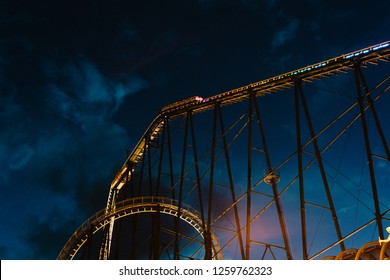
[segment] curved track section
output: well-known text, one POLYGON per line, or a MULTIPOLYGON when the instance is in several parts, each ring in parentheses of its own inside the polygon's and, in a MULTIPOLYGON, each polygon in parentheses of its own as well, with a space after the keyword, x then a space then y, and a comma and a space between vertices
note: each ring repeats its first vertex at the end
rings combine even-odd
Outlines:
MULTIPOLYGON (((112 181, 109 190, 106 208, 87 220, 71 237, 60 254, 58 259, 72 259, 83 245, 88 247, 96 231, 95 242, 103 234, 102 242, 98 243, 99 259, 108 259, 120 250, 137 247, 120 244, 130 235, 138 237, 132 222, 122 226, 128 220, 120 218, 139 213, 160 213, 177 217, 169 236, 175 235, 174 246, 175 259, 179 259, 182 233, 177 225, 182 219, 196 230, 199 243, 204 247, 205 259, 221 259, 222 255, 227 259, 311 259, 322 258, 326 252, 334 259, 374 258, 385 259, 389 258, 388 244, 379 247, 373 244, 357 249, 345 250, 355 245, 350 237, 374 229, 383 240, 384 224, 390 220, 389 198, 387 184, 381 175, 390 163, 390 147, 387 143, 388 131, 383 128, 378 114, 387 112, 390 77, 387 66, 380 65, 376 70, 363 73, 363 69, 390 60, 390 41, 369 47, 208 97, 195 96, 164 106, 151 123, 112 181), (364 168, 359 168, 351 159, 356 157, 356 151, 365 151, 360 157, 369 164, 364 168), (319 104, 314 94, 329 95, 325 104, 319 104), (284 94, 281 106, 273 107, 278 97, 269 93, 284 94), (334 201, 345 197, 349 198, 348 207, 334 201), (366 77, 373 79, 374 86, 367 84, 366 77), (203 233, 205 229, 214 231, 212 236, 203 233), (198 211, 183 204, 194 206, 198 211), (352 147, 350 139, 357 145, 352 147), (342 83, 342 90, 336 88, 342 83), (350 178, 359 178, 358 182, 350 178)), ((159 249, 166 248, 159 236, 166 233, 157 224, 151 225, 150 237, 151 251, 149 258, 159 258, 159 249)), ((134 238, 130 241, 135 245, 139 240, 134 238)), ((358 240, 370 240, 371 234, 367 237, 358 240)))
POLYGON ((390 260, 390 242, 388 242, 381 244, 377 241, 373 241, 365 244, 358 249, 351 249, 345 250, 340 253, 336 256, 329 256, 321 259, 326 260, 390 260))
POLYGON ((126 182, 132 175, 133 171, 142 159, 143 155, 149 148, 151 141, 156 141, 164 124, 164 119, 159 115, 153 120, 136 146, 121 168, 116 174, 114 179, 111 184, 106 208, 106 212, 110 212, 115 202, 115 193, 119 191, 126 182))
MULTIPOLYGON (((179 210, 177 201, 166 197, 137 197, 122 201, 116 204, 113 211, 109 213, 104 209, 95 214, 80 226, 68 241, 56 259, 60 260, 73 259, 90 235, 94 234, 113 221, 126 216, 144 213, 160 213, 178 217, 179 210)), ((203 230, 202 223, 198 211, 189 206, 182 203, 180 207, 180 219, 191 225, 203 238, 203 230)), ((213 244, 213 259, 223 259, 221 251, 219 247, 218 241, 212 232, 211 237, 213 244)))

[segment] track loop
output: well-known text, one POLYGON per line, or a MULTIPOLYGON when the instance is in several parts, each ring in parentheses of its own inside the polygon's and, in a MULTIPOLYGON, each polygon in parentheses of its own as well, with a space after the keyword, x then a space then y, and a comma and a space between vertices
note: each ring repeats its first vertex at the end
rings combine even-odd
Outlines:
MULTIPOLYGON (((112 221, 112 219, 116 220, 126 216, 144 213, 157 213, 157 212, 177 217, 179 212, 178 205, 178 201, 170 198, 162 197, 138 197, 127 199, 116 204, 112 211, 108 213, 103 209, 91 217, 79 227, 65 245, 57 258, 58 260, 73 259, 79 250, 88 239, 89 235, 94 234, 112 221)), ((199 212, 193 208, 181 202, 180 211, 180 219, 184 221, 190 225, 203 237, 204 230, 202 226, 202 222, 199 216, 199 212)), ((214 234, 212 232, 213 254, 213 259, 223 259, 222 254, 218 242, 214 234)))

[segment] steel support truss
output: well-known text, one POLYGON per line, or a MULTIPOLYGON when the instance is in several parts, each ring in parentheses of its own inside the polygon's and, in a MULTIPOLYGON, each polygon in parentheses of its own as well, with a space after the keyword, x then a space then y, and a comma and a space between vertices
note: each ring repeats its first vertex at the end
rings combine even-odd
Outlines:
MULTIPOLYGON (((229 258, 236 259, 305 259, 322 258, 337 247, 340 260, 349 254, 346 243, 354 236, 372 226, 380 239, 384 238, 383 223, 389 222, 389 207, 381 201, 384 186, 378 186, 377 173, 374 158, 390 166, 390 153, 386 137, 387 133, 376 106, 379 99, 386 95, 390 85, 390 75, 386 76, 370 88, 363 73, 363 68, 389 59, 390 51, 389 41, 334 58, 207 98, 193 97, 165 106, 160 113, 152 122, 111 183, 106 208, 89 219, 73 234, 59 255, 58 259, 73 259, 83 246, 87 250, 94 236, 100 233, 97 252, 83 255, 87 258, 111 259, 123 258, 123 250, 128 258, 215 259, 229 258), (360 189, 358 195, 350 194, 357 203, 372 211, 374 217, 349 229, 340 218, 340 204, 336 201, 339 189, 335 187, 336 177, 344 174, 330 163, 329 151, 358 124, 360 119, 362 141, 367 162, 371 204, 360 199, 360 189), (316 125, 309 94, 313 90, 305 86, 330 77, 353 72, 356 96, 351 103, 324 124, 316 125), (265 120, 269 109, 263 100, 268 94, 288 91, 292 105, 291 119, 295 119, 295 141, 294 150, 282 159, 278 155, 272 129, 265 120), (315 248, 313 241, 321 227, 313 228, 313 216, 318 225, 324 226, 330 239, 315 248), (372 133, 376 133, 375 139, 379 139, 381 155, 373 152, 372 133), (291 218, 292 198, 299 209, 291 218), (318 203, 312 193, 317 190, 322 197, 318 203), (319 174, 314 185, 312 181, 314 169, 319 174), (311 215, 312 209, 322 213, 318 216, 311 215), (294 168, 285 170, 294 161, 294 168), (191 226, 194 232, 187 228, 186 224, 191 226), (327 223, 320 223, 328 217, 327 223), (297 196, 291 194, 295 189, 297 196)), ((381 253, 383 258, 388 258, 388 253, 381 253)))

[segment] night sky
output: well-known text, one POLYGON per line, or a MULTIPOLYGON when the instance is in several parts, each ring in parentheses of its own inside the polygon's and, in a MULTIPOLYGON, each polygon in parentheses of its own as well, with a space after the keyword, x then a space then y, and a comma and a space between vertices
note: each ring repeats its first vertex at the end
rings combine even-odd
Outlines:
POLYGON ((14 1, 1 1, 0 10, 0 187, 1 206, 0 259, 55 259, 64 244, 78 226, 90 216, 105 206, 110 182, 147 127, 164 105, 195 95, 206 97, 390 39, 390 0, 374 1, 353 0, 339 1, 305 0, 300 1, 280 0, 216 0, 70 1, 14 1))

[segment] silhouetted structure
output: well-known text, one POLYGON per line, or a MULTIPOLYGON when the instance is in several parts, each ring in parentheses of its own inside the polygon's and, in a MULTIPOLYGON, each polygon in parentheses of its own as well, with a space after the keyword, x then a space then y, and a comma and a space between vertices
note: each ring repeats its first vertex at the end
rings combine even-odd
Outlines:
POLYGON ((390 221, 390 192, 388 184, 390 165, 390 153, 388 144, 390 116, 388 110, 390 98, 387 93, 390 86, 389 63, 390 45, 389 41, 251 84, 207 98, 196 96, 165 106, 150 125, 111 183, 106 208, 89 219, 74 233, 58 256, 59 259, 85 258, 94 259, 320 259, 333 254, 338 259, 390 258, 387 243, 381 247, 378 242, 363 244, 378 236, 384 240, 384 225, 390 221), (361 250, 349 250, 355 243, 361 250))

